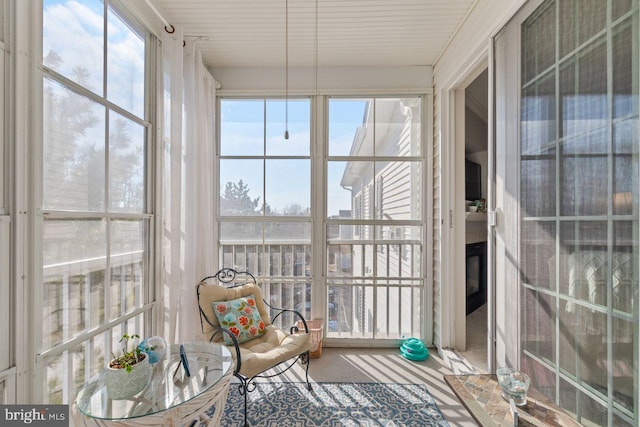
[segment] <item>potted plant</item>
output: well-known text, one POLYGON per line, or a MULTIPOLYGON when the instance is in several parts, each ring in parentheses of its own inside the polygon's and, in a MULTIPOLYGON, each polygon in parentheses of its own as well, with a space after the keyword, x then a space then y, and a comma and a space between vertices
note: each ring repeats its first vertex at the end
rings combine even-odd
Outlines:
POLYGON ((128 398, 138 393, 146 387, 151 372, 149 358, 143 349, 134 344, 132 349, 129 349, 129 342, 139 338, 136 334, 132 335, 124 334, 121 339, 122 349, 119 354, 112 353, 113 358, 109 363, 106 370, 106 383, 107 393, 110 398, 115 400, 128 398))

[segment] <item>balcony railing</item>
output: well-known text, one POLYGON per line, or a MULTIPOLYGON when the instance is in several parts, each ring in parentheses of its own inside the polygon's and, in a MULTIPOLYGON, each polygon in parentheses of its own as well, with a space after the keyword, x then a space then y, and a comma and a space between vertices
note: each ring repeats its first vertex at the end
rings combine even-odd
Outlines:
POLYGON ((45 382, 44 403, 70 403, 79 387, 103 368, 110 357, 112 349, 119 349, 118 341, 124 332, 142 334, 144 322, 144 312, 149 308, 143 307, 142 292, 145 271, 143 250, 110 255, 108 262, 106 256, 89 258, 46 265, 43 269, 43 334, 41 360, 42 376, 45 382), (106 285, 106 276, 110 277, 110 284, 106 285), (107 305, 107 292, 111 301, 107 305), (108 276, 106 268, 111 268, 108 276))
MULTIPOLYGON (((325 293, 327 304, 324 314, 327 336, 345 338, 382 338, 395 339, 404 336, 421 336, 423 281, 420 277, 420 245, 413 241, 402 242, 394 241, 369 245, 350 243, 329 246, 325 293), (373 270, 385 273, 382 277, 372 275, 373 270)), ((243 243, 224 242, 221 246, 221 266, 252 272, 256 277, 269 304, 280 307, 295 308, 307 319, 311 319, 311 278, 312 274, 310 245, 285 242, 265 245, 259 242, 243 243)), ((278 326, 289 326, 290 319, 284 318, 278 326)))

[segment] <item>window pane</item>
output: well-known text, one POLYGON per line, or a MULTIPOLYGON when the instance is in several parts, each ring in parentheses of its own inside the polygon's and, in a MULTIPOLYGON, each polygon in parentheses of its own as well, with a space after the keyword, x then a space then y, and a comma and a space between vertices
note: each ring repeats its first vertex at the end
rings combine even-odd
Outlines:
POLYGON ((368 133, 365 127, 368 115, 372 114, 372 99, 331 99, 329 102, 329 146, 328 152, 330 156, 373 156, 373 138, 372 131, 368 133))
POLYGON ((65 351, 61 354, 45 359, 46 366, 44 374, 46 387, 44 395, 46 402, 42 403, 59 404, 64 403, 64 396, 67 382, 71 383, 70 393, 75 396, 81 387, 93 377, 103 370, 110 356, 110 350, 107 346, 109 330, 84 342, 71 350, 65 351))
POLYGON ((522 92, 522 98, 521 103, 522 107, 521 118, 522 116, 521 131, 522 138, 521 145, 523 154, 535 154, 543 152, 546 144, 555 140, 557 128, 556 119, 555 86, 555 73, 549 73, 537 81, 535 81, 527 86, 522 92))
POLYGON ((45 78, 44 83, 43 140, 43 204, 45 209, 100 211, 104 210, 105 164, 105 127, 104 123, 105 111, 104 107, 63 87, 49 79, 45 78))
POLYGON ((421 162, 375 162, 375 177, 369 177, 368 171, 359 177, 363 182, 369 179, 368 188, 373 189, 373 198, 367 202, 373 207, 369 218, 388 220, 417 220, 421 219, 422 204, 423 200, 421 196, 422 187, 421 183, 422 177, 421 162))
POLYGON ((310 177, 310 164, 309 160, 297 160, 290 159, 286 160, 266 160, 266 215, 303 216, 310 216, 310 190, 311 186, 310 177))
POLYGON ((311 239, 311 227, 309 222, 267 222, 264 226, 264 235, 265 243, 271 244, 278 243, 305 243, 309 244, 311 239))
POLYGON ((638 86, 636 81, 634 81, 632 62, 633 58, 633 28, 628 19, 624 25, 621 25, 612 39, 613 48, 613 66, 612 70, 613 76, 613 114, 615 118, 621 117, 628 114, 638 113, 638 86))
MULTIPOLYGON (((607 242, 607 222, 588 221, 572 222, 562 222, 560 231, 561 245, 568 255, 561 259, 562 264, 561 271, 565 273, 560 279, 560 292, 565 293, 572 298, 596 304, 607 305, 607 286, 609 274, 608 252, 606 248, 607 242)), ((571 312, 573 303, 568 301, 566 311, 571 312)))
POLYGON ((391 280, 393 281, 377 281, 376 286, 376 300, 375 305, 377 337, 389 339, 399 339, 405 336, 413 335, 414 331, 419 330, 419 322, 415 322, 420 316, 420 299, 419 294, 415 295, 415 287, 419 282, 391 280))
POLYGON ((522 166, 522 179, 521 184, 522 192, 521 201, 528 216, 542 216, 555 215, 556 201, 555 184, 556 154, 555 145, 550 145, 556 138, 555 73, 549 73, 522 90, 521 134, 522 166))
POLYGON ((306 275, 311 271, 305 267, 310 261, 311 228, 310 223, 288 223, 281 222, 277 223, 265 223, 264 256, 268 263, 269 268, 264 272, 266 276, 279 277, 288 277, 306 275))
POLYGON ((576 389, 574 385, 561 379, 559 395, 560 405, 564 409, 579 422, 583 425, 588 426, 605 426, 608 424, 607 419, 607 408, 580 390, 576 389))
MULTIPOLYGON (((525 284, 547 289, 555 289, 556 279, 556 265, 557 263, 555 255, 556 250, 555 239, 555 235, 556 225, 555 221, 523 221, 521 227, 521 268, 523 276, 522 279, 525 284)), ((561 278, 561 283, 564 283, 563 278, 561 278)))
POLYGON ((608 196, 608 140, 606 128, 594 132, 565 140, 562 146, 560 167, 561 171, 561 213, 566 216, 579 215, 603 215, 607 214, 608 196))
POLYGON ((521 193, 522 207, 527 216, 553 216, 556 212, 556 192, 555 188, 556 170, 556 149, 543 149, 539 153, 530 155, 523 155, 521 165, 522 170, 521 193))
POLYGON ((328 303, 327 310, 327 317, 328 321, 326 322, 327 336, 341 337, 341 335, 347 337, 351 335, 353 321, 352 314, 353 288, 349 285, 331 281, 327 287, 327 299, 328 303))
POLYGON ((70 339, 90 328, 103 324, 105 319, 104 282, 106 267, 106 224, 104 220, 73 220, 44 220, 43 229, 43 348, 47 349, 70 339))
POLYGON ((239 100, 223 99, 220 104, 221 108, 220 137, 221 155, 258 155, 262 156, 264 153, 264 146, 265 130, 264 126, 265 118, 265 100, 239 100))
POLYGON ((66 369, 68 358, 68 352, 67 354, 59 355, 53 357, 47 358, 44 364, 44 381, 47 388, 44 394, 45 402, 42 403, 57 404, 61 404, 64 402, 63 397, 65 387, 66 377, 64 376, 65 372, 69 372, 66 369))
POLYGON ((146 128, 110 110, 109 128, 109 200, 110 210, 117 212, 143 213, 145 206, 145 145, 145 129, 146 128))
POLYGON ((221 266, 236 268, 239 271, 248 271, 257 276, 270 276, 305 277, 311 275, 311 227, 309 222, 281 222, 267 223, 245 222, 223 222, 220 226, 221 266))
POLYGON ((576 54, 576 58, 568 62, 560 72, 560 89, 562 104, 561 112, 562 116, 562 136, 570 136, 604 128, 607 123, 608 112, 607 103, 607 55, 605 38, 601 37, 584 53, 576 54))
POLYGON ((638 117, 637 114, 634 118, 625 120, 614 124, 613 133, 613 148, 614 152, 613 165, 614 170, 613 181, 613 213, 617 215, 629 215, 633 213, 634 205, 638 207, 638 190, 632 187, 632 182, 629 177, 634 176, 638 176, 638 117))
POLYGON ((578 33, 578 44, 582 44, 595 35, 605 29, 607 18, 607 2, 602 0, 571 0, 575 8, 573 12, 575 19, 575 26, 578 33))
POLYGON ((375 98, 375 156, 420 156, 421 152, 421 98, 375 98))
POLYGON ((543 72, 552 65, 555 59, 555 39, 556 35, 554 31, 549 31, 549 26, 554 25, 556 18, 556 10, 554 2, 545 2, 523 25, 522 37, 523 53, 522 64, 524 81, 526 82, 543 72))
MULTIPOLYGON (((272 279, 261 283, 260 286, 265 300, 274 307, 285 307, 295 309, 308 321, 311 317, 310 303, 311 287, 311 282, 299 282, 281 281, 272 279)), ((274 325, 279 328, 286 329, 297 322, 299 318, 289 311, 281 314, 275 321, 274 325)), ((271 318, 280 312, 278 309, 269 308, 271 318)))
POLYGON ((418 226, 378 226, 376 229, 376 240, 375 244, 377 257, 376 264, 376 275, 379 277, 420 277, 421 273, 421 251, 422 227, 418 226))
POLYGON ((619 319, 621 318, 613 318, 613 331, 612 358, 608 368, 612 370, 613 382, 613 391, 614 401, 630 413, 633 413, 634 407, 634 367, 633 356, 634 352, 633 348, 634 336, 634 321, 619 319))
POLYGON ((142 305, 142 285, 145 281, 146 267, 144 260, 144 243, 146 239, 145 225, 143 221, 137 220, 115 220, 110 222, 111 232, 110 248, 111 276, 110 294, 111 302, 111 319, 115 318, 142 305))
POLYGON ((372 314, 375 313, 374 306, 374 297, 375 287, 369 282, 363 282, 359 280, 351 280, 347 282, 343 281, 329 281, 327 285, 328 299, 328 308, 327 337, 346 338, 374 338, 373 330, 374 328, 372 314))
POLYGON ((375 275, 374 270, 374 244, 346 243, 341 244, 339 241, 334 241, 327 245, 327 255, 328 259, 327 270, 327 275, 333 277, 348 277, 352 276, 359 277, 371 277, 375 275))
POLYGON ((103 57, 104 35, 104 7, 103 2, 96 0, 88 0, 81 2, 72 1, 44 0, 43 8, 43 64, 70 79, 99 95, 103 95, 103 57))
POLYGON ((327 167, 327 199, 328 217, 335 218, 371 219, 373 206, 373 194, 374 190, 370 183, 374 174, 374 163, 361 161, 339 162, 330 161, 327 167))
POLYGON ((631 10, 634 0, 614 0, 612 3, 613 8, 612 15, 612 19, 615 20, 631 10))
POLYGON ((287 126, 285 124, 285 100, 266 100, 266 155, 309 156, 310 150, 310 131, 311 127, 310 120, 311 116, 310 109, 310 102, 308 99, 302 100, 288 100, 288 122, 289 140, 284 139, 284 133, 287 126))
POLYGON ((327 218, 340 218, 345 219, 354 217, 355 206, 352 207, 351 192, 349 188, 344 188, 341 184, 343 180, 347 162, 340 162, 332 161, 327 163, 327 182, 326 186, 327 210, 327 218))
POLYGON ((257 275, 261 272, 260 267, 262 263, 261 256, 262 253, 260 245, 254 244, 249 244, 245 245, 238 241, 236 244, 221 244, 220 249, 221 266, 235 269, 236 271, 247 272, 257 275))
POLYGON ((526 288, 523 292, 523 349, 540 358, 549 360, 553 360, 555 357, 554 351, 555 347, 555 298, 540 292, 533 291, 526 288))
POLYGON ((526 351, 521 359, 521 369, 529 374, 532 384, 536 384, 536 389, 552 400, 550 401, 556 401, 556 373, 526 354, 526 351))
MULTIPOLYGON (((564 0, 559 2, 560 10, 560 33, 562 34, 560 47, 562 56, 567 54, 592 37, 604 29, 606 23, 607 9, 607 2, 602 0, 564 0)), ((614 4, 618 0, 613 0, 614 4)))
POLYGON ((613 309, 619 311, 631 314, 634 312, 634 306, 638 300, 638 290, 640 287, 638 281, 638 263, 634 261, 633 251, 637 249, 637 242, 634 246, 633 240, 634 232, 634 223, 631 221, 615 221, 613 224, 613 246, 611 255, 611 269, 612 305, 613 309))
POLYGON ((237 241, 237 242, 242 244, 249 243, 258 243, 263 241, 263 224, 259 222, 235 222, 225 221, 220 224, 220 242, 225 245, 230 244, 237 241))
POLYGON ((112 102, 141 118, 144 118, 144 104, 145 98, 144 94, 145 50, 145 42, 143 36, 136 32, 126 23, 120 17, 110 6, 108 10, 107 71, 107 98, 112 102))
POLYGON ((220 160, 220 211, 221 215, 241 216, 253 216, 262 215, 264 199, 263 188, 263 160, 220 160))

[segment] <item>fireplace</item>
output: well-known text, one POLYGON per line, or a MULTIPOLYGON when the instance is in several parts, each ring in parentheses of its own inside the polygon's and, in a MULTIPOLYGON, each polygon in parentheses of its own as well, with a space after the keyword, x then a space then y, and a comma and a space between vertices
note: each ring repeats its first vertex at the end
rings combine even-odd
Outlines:
POLYGON ((466 314, 468 315, 486 303, 487 262, 486 251, 487 246, 486 242, 477 242, 466 245, 466 314))

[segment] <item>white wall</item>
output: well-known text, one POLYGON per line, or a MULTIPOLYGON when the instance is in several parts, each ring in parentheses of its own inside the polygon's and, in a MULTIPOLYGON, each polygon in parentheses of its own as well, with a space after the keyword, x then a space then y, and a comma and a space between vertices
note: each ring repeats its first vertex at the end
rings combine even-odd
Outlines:
POLYGON ((463 80, 475 65, 473 60, 480 55, 488 48, 492 36, 496 34, 526 1, 522 0, 478 0, 461 25, 457 32, 433 66, 434 87, 439 90, 454 86, 463 80))
MULTIPOLYGON (((397 93, 424 93, 432 88, 432 67, 426 66, 415 66, 393 67, 326 67, 317 69, 317 86, 314 81, 314 68, 289 68, 289 94, 311 94, 316 87, 317 92, 323 94, 357 93, 366 91, 372 94, 397 93)), ((285 68, 246 68, 242 67, 222 68, 215 67, 209 70, 215 78, 221 85, 218 95, 222 95, 268 93, 285 94, 285 68)))

